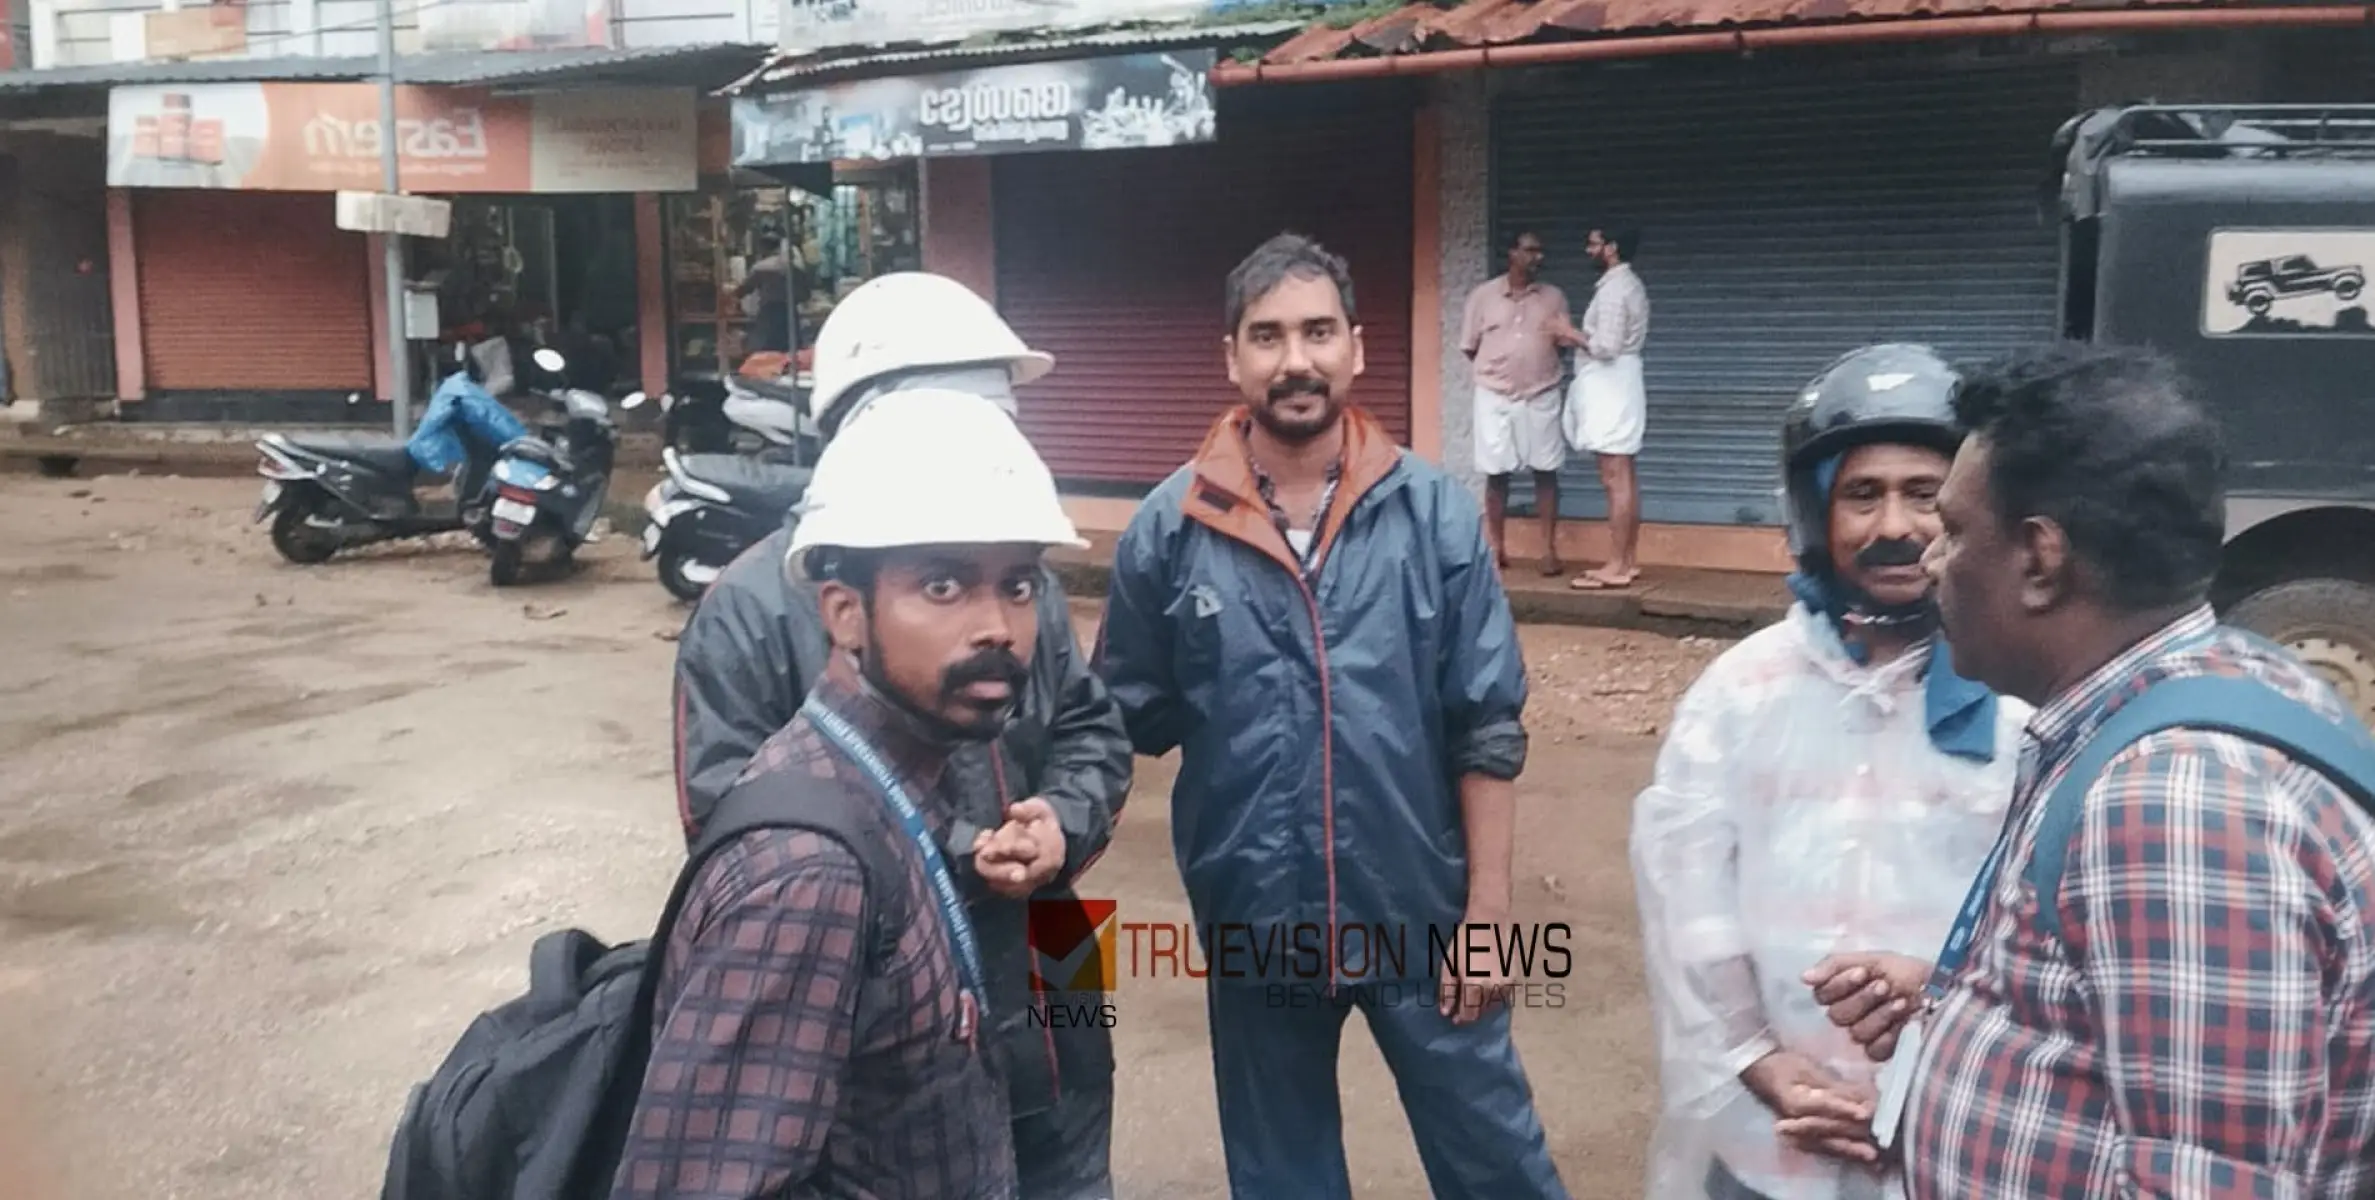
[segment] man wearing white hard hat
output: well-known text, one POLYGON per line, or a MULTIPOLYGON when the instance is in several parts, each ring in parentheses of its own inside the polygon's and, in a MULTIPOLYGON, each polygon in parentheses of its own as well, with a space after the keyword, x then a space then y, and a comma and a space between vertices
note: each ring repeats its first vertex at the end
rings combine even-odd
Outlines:
POLYGON ((1007 1200, 1018 1193, 1012 1131, 997 1042, 983 1035, 1000 1013, 985 973, 982 945, 950 864, 968 856, 979 876, 1025 889, 1046 885, 1065 866, 1067 838, 1047 803, 1019 803, 995 829, 964 832, 957 753, 996 742, 1024 699, 1040 633, 1041 554, 1050 546, 1084 546, 1064 512, 1049 472, 1011 420, 977 395, 926 389, 891 396, 823 454, 783 565, 815 584, 831 656, 792 720, 764 742, 715 812, 716 834, 699 841, 682 908, 659 955, 652 1050, 612 1195, 619 1200, 749 1200, 780 1195, 945 1197, 949 1200, 1007 1200))
MULTIPOLYGON (((1129 788, 1133 761, 1118 709, 1075 646, 1067 601, 1051 571, 1038 581, 1038 636, 1024 691, 998 743, 960 748, 948 768, 961 813, 950 839, 951 865, 979 934, 991 1003, 991 1039, 1003 1049, 1023 1200, 1096 1200, 1108 1194, 1113 1035, 1093 1023, 1033 1019, 1029 1007, 1103 1000, 1033 987, 1029 902, 1072 900, 1071 882, 1104 850, 1129 788), (1015 806, 1051 809, 1065 839, 1065 865, 1053 880, 1037 889, 982 875, 965 852, 976 832, 999 827, 1015 806)), ((832 655, 818 587, 784 565, 796 533, 816 519, 811 505, 728 567, 702 598, 679 640, 674 704, 680 815, 691 844, 762 743, 789 722, 832 655)), ((925 388, 967 393, 1013 416, 1013 387, 1046 374, 1054 360, 1025 346, 988 303, 951 279, 923 273, 899 273, 874 279, 843 300, 817 333, 810 414, 832 453, 843 430, 863 427, 885 400, 925 388)), ((941 481, 926 479, 886 502, 935 510, 968 508, 975 500, 941 481)))

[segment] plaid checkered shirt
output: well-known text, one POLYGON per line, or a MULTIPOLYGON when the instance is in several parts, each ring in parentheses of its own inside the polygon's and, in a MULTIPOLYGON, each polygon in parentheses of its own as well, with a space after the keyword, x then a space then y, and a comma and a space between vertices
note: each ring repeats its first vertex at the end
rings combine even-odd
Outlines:
MULTIPOLYGON (((748 1200, 808 1197, 880 1200, 1008 1200, 1016 1190, 1006 1089, 985 1056, 983 1039, 960 1040, 960 972, 918 851, 888 816, 881 826, 906 874, 903 899, 878 902, 878 930, 905 912, 887 949, 868 944, 861 920, 868 882, 856 856, 834 840, 808 831, 761 830, 720 849, 700 870, 665 953, 651 1057, 612 1194, 613 1200, 748 1200)), ((864 734, 909 787, 935 837, 946 838, 950 809, 933 795, 948 751, 925 740, 883 702, 828 672, 815 695, 864 734)), ((883 805, 871 782, 802 717, 762 745, 736 788, 828 789, 843 803, 883 805)))
POLYGON ((2088 735, 2124 702, 2161 677, 2212 675, 2255 677, 2339 720, 2355 719, 2329 688, 2294 661, 2216 622, 2203 607, 2143 641, 2043 708, 2031 722, 2008 826, 2014 837, 1967 962, 1930 1020, 1907 1116, 1906 1181, 1912 1197, 2124 1197, 2356 1199, 2375 1186, 2375 824, 2333 783, 2275 751, 2231 735, 2179 729, 2153 735, 2124 750, 2089 788, 2058 895, 2066 943, 2039 930, 2036 897, 2024 880, 2046 798, 2088 735))

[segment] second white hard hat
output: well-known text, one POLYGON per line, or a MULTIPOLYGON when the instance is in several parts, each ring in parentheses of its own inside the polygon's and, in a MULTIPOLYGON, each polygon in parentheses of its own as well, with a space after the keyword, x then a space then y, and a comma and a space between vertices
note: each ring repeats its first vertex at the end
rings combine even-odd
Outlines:
POLYGON ((807 551, 819 547, 871 550, 930 545, 1030 544, 1087 548, 1063 509, 1052 474, 1017 426, 989 400, 967 393, 934 388, 893 392, 874 401, 866 417, 828 444, 815 468, 787 554, 787 565, 798 570, 807 551))
POLYGON ((813 348, 808 412, 811 418, 829 427, 839 424, 838 406, 867 381, 890 373, 940 366, 1003 364, 1017 385, 1043 377, 1054 365, 1053 355, 1029 348, 988 302, 952 278, 924 272, 896 272, 877 277, 856 288, 836 305, 818 332, 813 348))

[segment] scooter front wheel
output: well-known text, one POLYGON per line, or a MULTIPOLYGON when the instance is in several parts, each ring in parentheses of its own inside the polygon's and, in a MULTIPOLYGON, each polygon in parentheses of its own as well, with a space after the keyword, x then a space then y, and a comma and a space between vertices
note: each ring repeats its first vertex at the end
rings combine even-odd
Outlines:
POLYGON ((490 562, 490 580, 493 586, 500 588, 511 587, 520 581, 524 567, 524 553, 521 541, 496 539, 492 547, 490 562))
POLYGON ((688 603, 697 602, 708 588, 708 579, 696 580, 696 575, 714 578, 715 569, 705 569, 688 551, 672 549, 660 551, 657 561, 657 571, 659 580, 664 589, 677 599, 688 603))

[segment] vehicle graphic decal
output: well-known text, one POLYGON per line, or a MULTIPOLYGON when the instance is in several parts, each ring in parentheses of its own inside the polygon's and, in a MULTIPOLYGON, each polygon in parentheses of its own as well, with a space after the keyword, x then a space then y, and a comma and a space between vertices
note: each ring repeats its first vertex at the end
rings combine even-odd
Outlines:
POLYGON ((2222 229, 2211 233, 2204 291, 2203 330, 2209 336, 2375 336, 2366 289, 2369 273, 2375 270, 2375 229, 2222 229))

